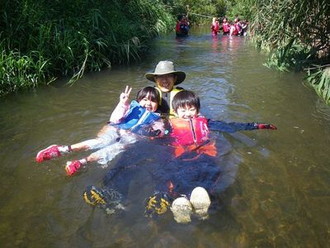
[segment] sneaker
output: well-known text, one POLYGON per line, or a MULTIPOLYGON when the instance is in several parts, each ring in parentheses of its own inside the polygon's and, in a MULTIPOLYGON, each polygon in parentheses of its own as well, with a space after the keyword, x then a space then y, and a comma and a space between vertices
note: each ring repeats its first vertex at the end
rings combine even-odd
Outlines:
POLYGON ((195 187, 191 194, 190 201, 194 208, 195 213, 199 219, 204 220, 208 218, 208 210, 211 203, 211 201, 208 192, 202 187, 195 187))
POLYGON ((105 209, 108 214, 114 214, 117 209, 121 209, 121 210, 125 209, 123 205, 121 203, 122 199, 122 195, 117 191, 113 189, 105 189, 99 188, 95 186, 88 186, 83 194, 83 198, 85 202, 93 206, 97 206, 105 209))
POLYGON ((102 189, 98 188, 94 186, 88 186, 83 194, 83 198, 85 201, 87 203, 94 206, 99 205, 104 205, 106 204, 106 200, 102 189))
POLYGON ((77 172, 82 165, 82 163, 80 161, 76 160, 72 161, 68 161, 66 164, 65 168, 67 175, 71 176, 72 175, 77 172))
POLYGON ((166 213, 170 205, 170 198, 166 193, 156 192, 156 193, 148 198, 145 205, 145 216, 148 217, 152 217, 166 213))
POLYGON ((192 207, 192 206, 189 200, 185 197, 178 197, 180 198, 176 198, 173 202, 171 208, 170 208, 174 216, 175 221, 179 223, 187 223, 191 221, 192 207))
POLYGON ((59 150, 57 145, 52 145, 38 152, 37 156, 36 157, 36 161, 39 163, 44 161, 45 160, 49 160, 53 158, 61 156, 61 154, 59 150))

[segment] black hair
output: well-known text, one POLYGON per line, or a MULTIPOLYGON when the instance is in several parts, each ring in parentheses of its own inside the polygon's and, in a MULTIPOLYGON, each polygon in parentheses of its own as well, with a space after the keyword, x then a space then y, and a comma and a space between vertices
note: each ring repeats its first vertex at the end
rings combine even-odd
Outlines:
POLYGON ((179 92, 173 97, 172 104, 172 106, 175 112, 177 112, 177 109, 180 107, 195 107, 198 113, 200 109, 200 101, 199 97, 192 91, 184 90, 179 92))
POLYGON ((160 100, 160 96, 158 90, 156 88, 149 86, 147 86, 138 91, 136 98, 136 99, 138 102, 140 101, 148 95, 148 99, 150 99, 152 101, 157 103, 158 104, 160 100))

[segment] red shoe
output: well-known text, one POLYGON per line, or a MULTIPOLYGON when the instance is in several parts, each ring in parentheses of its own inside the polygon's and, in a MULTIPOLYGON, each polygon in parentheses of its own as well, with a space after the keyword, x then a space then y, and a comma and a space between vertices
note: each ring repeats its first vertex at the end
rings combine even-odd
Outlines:
POLYGON ((82 163, 80 161, 76 160, 74 161, 68 161, 65 167, 65 169, 67 173, 67 175, 71 176, 72 175, 77 172, 82 165, 82 163))
POLYGON ((49 160, 53 158, 61 156, 61 154, 59 150, 57 145, 52 145, 38 152, 37 156, 36 157, 36 162, 38 162, 39 163, 44 161, 45 160, 49 160))

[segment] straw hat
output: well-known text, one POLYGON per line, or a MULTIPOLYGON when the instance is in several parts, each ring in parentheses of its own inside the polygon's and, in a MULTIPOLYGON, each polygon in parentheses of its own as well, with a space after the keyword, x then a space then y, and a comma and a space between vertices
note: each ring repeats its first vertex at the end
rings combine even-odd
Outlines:
POLYGON ((175 71, 173 62, 171 61, 160 61, 157 65, 155 69, 154 73, 146 73, 145 76, 148 80, 155 82, 155 76, 170 74, 173 74, 177 76, 177 79, 174 85, 178 85, 179 84, 185 80, 186 75, 184 72, 180 71, 175 71))

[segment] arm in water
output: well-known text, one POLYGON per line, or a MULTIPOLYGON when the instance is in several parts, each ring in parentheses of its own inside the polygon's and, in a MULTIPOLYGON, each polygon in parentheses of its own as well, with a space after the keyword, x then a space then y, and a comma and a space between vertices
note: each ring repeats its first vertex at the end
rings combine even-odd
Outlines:
POLYGON ((249 123, 229 122, 226 122, 208 119, 208 126, 210 130, 214 131, 218 131, 232 133, 243 130, 268 129, 275 130, 278 128, 275 125, 271 124, 257 123, 253 122, 249 123))

